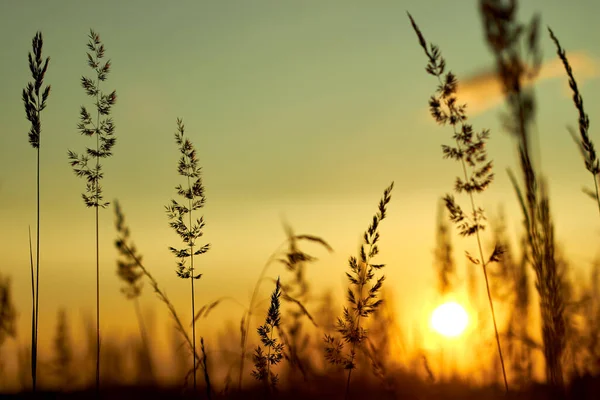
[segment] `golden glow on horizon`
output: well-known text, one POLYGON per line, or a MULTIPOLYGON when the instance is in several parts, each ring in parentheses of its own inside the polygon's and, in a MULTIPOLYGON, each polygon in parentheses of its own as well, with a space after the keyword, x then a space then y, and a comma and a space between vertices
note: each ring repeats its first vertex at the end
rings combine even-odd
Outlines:
POLYGON ((440 334, 447 337, 456 337, 463 333, 468 323, 468 315, 464 308, 459 304, 455 302, 447 302, 437 307, 433 312, 431 318, 431 325, 434 330, 440 334))

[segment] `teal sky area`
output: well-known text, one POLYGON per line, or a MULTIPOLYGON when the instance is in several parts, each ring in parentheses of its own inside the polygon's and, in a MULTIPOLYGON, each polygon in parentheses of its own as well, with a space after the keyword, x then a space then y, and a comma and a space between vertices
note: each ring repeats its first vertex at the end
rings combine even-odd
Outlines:
MULTIPOLYGON (((175 260, 167 249, 180 243, 168 224, 164 207, 175 194, 178 152, 173 136, 178 116, 184 119, 187 134, 197 148, 207 193, 205 238, 214 248, 197 262, 203 275, 197 287, 199 305, 225 295, 246 303, 264 262, 285 237, 281 222, 285 218, 297 232, 321 236, 335 248, 333 255, 314 247, 307 247, 319 260, 307 274, 316 290, 330 288, 341 298, 348 256, 355 254, 362 233, 367 228, 385 187, 395 180, 388 218, 381 226, 380 262, 386 262, 387 287, 394 292, 399 317, 408 325, 419 323, 434 292, 433 254, 437 200, 452 189, 460 167, 441 157, 440 145, 449 142, 451 130, 437 126, 427 113, 427 101, 438 83, 423 71, 427 61, 405 13, 411 12, 428 41, 436 43, 461 82, 493 67, 493 59, 485 44, 476 1, 99 1, 0 1, 0 255, 0 272, 11 277, 19 315, 19 342, 27 342, 30 298, 28 225, 35 234, 35 152, 27 142, 28 127, 20 91, 31 79, 26 57, 36 30, 43 31, 44 55, 52 57, 45 80, 53 88, 42 118, 40 330, 53 332, 57 308, 66 307, 73 318, 92 313, 95 299, 94 214, 80 199, 85 183, 73 174, 67 160, 67 149, 81 151, 92 141, 79 135, 76 128, 80 106, 92 104, 80 86, 80 76, 92 74, 85 57, 89 28, 99 33, 113 68, 102 88, 117 91, 117 104, 113 107, 117 141, 112 158, 103 161, 106 200, 120 199, 135 241, 148 266, 184 316, 188 311, 188 285, 175 276, 175 260)), ((558 238, 576 273, 587 271, 600 231, 595 206, 580 190, 594 184, 565 128, 577 124, 577 114, 571 102, 565 75, 538 83, 538 129, 542 165, 549 180, 558 238)), ((568 52, 581 52, 594 62, 600 59, 597 22, 600 3, 593 1, 521 1, 521 21, 540 11, 544 27, 549 23, 568 52)), ((503 203, 511 233, 518 231, 521 217, 505 168, 518 166, 511 139, 502 131, 498 106, 472 117, 475 129, 490 128, 489 154, 495 163, 497 180, 479 200, 492 217, 503 203)), ((112 333, 135 329, 134 312, 120 293, 115 264, 113 209, 100 211, 101 274, 103 329, 112 333)), ((599 80, 592 76, 580 85, 591 121, 591 138, 600 144, 595 123, 600 98, 599 80)), ((242 309, 228 304, 212 317, 211 330, 218 330, 226 319, 240 320, 242 309)), ((145 309, 156 309, 157 324, 169 318, 149 289, 142 298, 145 309)), ((473 242, 455 236, 456 264, 464 271, 463 249, 475 249, 473 242)), ((541 38, 545 61, 556 59, 556 52, 544 28, 541 38)), ((275 267, 269 275, 286 274, 283 268, 275 267)))

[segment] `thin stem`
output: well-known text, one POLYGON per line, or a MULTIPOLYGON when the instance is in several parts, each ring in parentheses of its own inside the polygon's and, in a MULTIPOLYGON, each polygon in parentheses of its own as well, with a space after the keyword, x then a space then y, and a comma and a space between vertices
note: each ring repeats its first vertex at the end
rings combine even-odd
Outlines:
MULTIPOLYGON (((369 255, 373 248, 374 243, 370 243, 369 250, 367 253, 367 257, 365 262, 364 267, 360 272, 362 276, 360 276, 359 295, 359 301, 361 301, 363 294, 365 279, 366 274, 370 259, 369 255)), ((346 387, 345 398, 347 400, 349 399, 350 392, 350 388, 351 376, 353 368, 349 368, 346 387)), ((359 309, 358 314, 356 322, 356 330, 358 335, 360 335, 360 324, 361 314, 359 309)), ((355 363, 354 362, 356 347, 356 341, 352 343, 351 356, 351 364, 355 363)))
POLYGON ((35 340, 36 336, 35 327, 36 327, 35 318, 36 313, 35 312, 36 308, 35 303, 35 292, 36 294, 35 285, 34 269, 33 258, 33 252, 32 247, 31 230, 29 225, 29 238, 30 260, 31 281, 32 297, 32 318, 31 325, 32 329, 31 336, 31 345, 32 349, 31 356, 31 373, 33 389, 35 392, 36 388, 35 358, 34 356, 35 340))
MULTIPOLYGON (((193 349, 193 353, 196 354, 196 333, 195 326, 196 322, 195 317, 195 303, 194 280, 194 265, 193 242, 190 234, 190 250, 191 266, 190 270, 191 288, 192 322, 192 331, 193 349)), ((193 357, 193 385, 194 391, 195 393, 197 388, 196 365, 196 357, 193 357)), ((188 199, 189 215, 189 230, 193 229, 192 228, 192 198, 188 199)), ((192 192, 190 178, 188 175, 188 188, 191 194, 192 192)))
MULTIPOLYGON (((96 332, 97 336, 96 351, 96 391, 99 395, 100 385, 100 299, 99 276, 99 194, 99 138, 100 112, 98 108, 97 116, 96 133, 96 173, 95 198, 95 219, 96 241, 96 332)), ((99 104, 98 91, 96 97, 96 103, 99 104)), ((98 77, 97 85, 99 88, 100 81, 98 77)))
MULTIPOLYGON (((507 379, 504 360, 500 342, 499 334, 497 326, 494 307, 491 293, 487 271, 487 263, 485 260, 482 247, 479 230, 479 226, 477 221, 475 221, 476 232, 476 236, 480 258, 484 275, 486 287, 494 328, 496 341, 502 370, 505 389, 507 394, 509 390, 507 379)), ((461 162, 466 183, 469 182, 468 175, 464 158, 461 158, 461 162)), ((473 214, 475 215, 476 211, 475 204, 472 191, 468 191, 473 214)), ((456 141, 459 151, 462 151, 459 141, 457 139, 456 141)))
POLYGON ((245 360, 247 339, 248 335, 247 333, 249 329, 250 321, 254 304, 258 291, 260 284, 264 278, 269 265, 270 265, 274 258, 278 253, 280 248, 290 240, 288 239, 284 240, 270 256, 264 266, 254 287, 250 302, 246 315, 247 315, 245 322, 245 334, 243 339, 242 348, 242 352, 240 362, 240 370, 238 386, 238 390, 241 391, 242 387, 242 382, 245 360))
MULTIPOLYGON (((32 351, 33 363, 33 387, 34 393, 37 389, 37 358, 38 336, 39 306, 39 252, 40 230, 40 159, 41 133, 38 138, 37 157, 36 187, 37 195, 37 218, 36 241, 36 273, 35 296, 35 330, 34 347, 32 351)), ((36 105, 38 114, 40 113, 39 92, 37 93, 36 105)))
POLYGON ((595 190, 596 198, 598 206, 599 212, 600 214, 600 197, 598 183, 598 178, 595 174, 594 176, 595 190))
MULTIPOLYGON (((269 384, 270 378, 270 367, 271 363, 270 362, 271 346, 268 346, 267 351, 267 374, 266 378, 267 382, 267 388, 268 392, 266 393, 270 393, 270 382, 269 384)), ((271 326, 271 330, 269 338, 270 342, 273 343, 273 335, 275 328, 272 324, 271 326)))
MULTIPOLYGON (((128 246, 124 242, 122 246, 130 255, 142 271, 145 276, 149 279, 152 287, 161 300, 166 305, 175 321, 177 329, 182 335, 190 348, 191 349, 193 348, 192 343, 178 315, 177 314, 173 305, 169 300, 165 293, 160 289, 156 280, 144 266, 140 260, 128 246)), ((194 355, 196 359, 200 360, 199 355, 194 352, 194 355)))

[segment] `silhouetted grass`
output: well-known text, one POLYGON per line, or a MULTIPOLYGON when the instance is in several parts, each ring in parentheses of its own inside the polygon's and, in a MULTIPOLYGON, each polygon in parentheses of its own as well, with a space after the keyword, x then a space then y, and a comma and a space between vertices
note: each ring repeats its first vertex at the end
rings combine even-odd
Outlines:
POLYGON ((33 390, 35 391, 37 387, 37 343, 39 312, 39 270, 40 248, 40 158, 41 136, 42 129, 41 124, 41 113, 47 106, 46 102, 49 96, 51 86, 49 85, 40 93, 48 66, 50 59, 48 56, 44 61, 42 56, 43 42, 42 32, 37 32, 32 41, 33 54, 29 53, 28 58, 30 71, 34 82, 29 82, 22 92, 22 99, 24 103, 26 116, 31 125, 28 135, 30 144, 36 149, 37 157, 36 173, 37 177, 36 182, 37 205, 36 238, 35 284, 32 283, 33 300, 32 313, 32 336, 31 340, 32 352, 32 378, 33 390))
MULTIPOLYGON (((166 208, 170 225, 181 238, 183 248, 169 247, 177 259, 177 275, 191 281, 191 331, 152 274, 143 264, 119 205, 115 200, 118 257, 117 274, 124 283, 123 294, 134 301, 142 346, 134 342, 136 366, 131 367, 127 343, 104 338, 100 354, 99 256, 98 209, 108 206, 102 197, 100 159, 112 156, 115 126, 109 115, 117 95, 99 90, 110 69, 110 62, 102 63, 104 48, 97 33, 90 31, 88 61, 96 76, 80 80, 86 93, 95 100, 96 116, 81 107, 79 133, 96 138, 96 145, 81 155, 68 151, 75 173, 86 180, 84 203, 96 211, 96 320, 85 323, 83 338, 88 354, 73 345, 65 308, 57 313, 53 358, 46 360, 39 359, 38 342, 41 113, 51 88, 41 90, 49 59, 43 62, 41 32, 35 35, 29 59, 33 80, 22 93, 30 126, 29 141, 37 151, 37 233, 35 265, 30 232, 30 262, 32 297, 31 345, 17 344, 17 372, 13 378, 21 384, 23 392, 11 398, 88 398, 94 393, 106 398, 167 398, 250 399, 254 398, 321 399, 339 398, 344 384, 344 398, 445 399, 597 399, 600 395, 600 267, 596 265, 589 276, 575 282, 570 279, 567 260, 558 249, 548 190, 533 153, 532 132, 536 114, 535 94, 524 83, 533 81, 542 63, 538 39, 539 18, 534 17, 529 25, 516 21, 517 0, 479 0, 486 40, 494 57, 499 81, 506 96, 508 112, 504 116, 505 125, 517 144, 520 178, 508 171, 523 215, 522 255, 512 251, 503 218, 492 224, 494 245, 491 256, 485 258, 480 233, 486 226, 483 210, 476 205, 474 194, 482 192, 493 182, 492 162, 486 158, 487 129, 477 134, 467 122, 466 105, 459 105, 456 76, 449 71, 438 47, 427 42, 410 14, 411 24, 428 59, 427 72, 436 77, 439 86, 429 102, 431 114, 439 124, 451 126, 453 146, 442 146, 443 156, 459 162, 462 172, 453 189, 468 196, 470 211, 464 211, 452 194, 442 200, 461 236, 475 236, 479 255, 467 257, 470 267, 483 269, 496 343, 490 337, 489 344, 497 347, 500 363, 489 364, 483 353, 488 341, 480 335, 466 345, 477 348, 472 367, 463 378, 432 370, 433 361, 417 331, 410 352, 396 353, 408 328, 398 326, 390 292, 383 292, 384 275, 377 274, 385 265, 372 263, 379 251, 380 223, 385 218, 394 182, 385 190, 376 214, 361 240, 358 257, 349 257, 347 303, 337 324, 334 298, 326 293, 319 309, 305 270, 316 258, 300 249, 300 242, 312 242, 332 252, 330 245, 318 236, 297 234, 286 224, 286 238, 262 267, 247 307, 231 297, 220 297, 196 309, 194 283, 199 277, 196 258, 210 249, 196 242, 203 234, 204 218, 193 218, 206 201, 196 149, 185 135, 183 122, 178 118, 175 138, 180 154, 178 172, 186 182, 175 189, 183 201, 172 200, 166 208), (163 383, 154 374, 149 341, 138 302, 145 278, 170 314, 194 361, 191 369, 188 359, 175 352, 178 370, 186 385, 192 375, 194 392, 184 392, 180 386, 163 383), (200 337, 200 355, 196 348, 196 322, 207 317, 224 300, 233 300, 245 309, 239 326, 240 341, 228 347, 238 335, 234 328, 221 335, 222 346, 208 345, 200 337), (265 320, 257 330, 260 342, 252 355, 247 355, 253 315, 263 310, 260 289, 263 282, 275 283, 265 320), (533 268, 540 309, 541 344, 531 333, 533 295, 529 287, 528 264, 533 268), (546 384, 537 384, 534 370, 537 351, 544 355, 546 384), (497 324, 492 296, 502 304, 508 316, 503 330, 497 324), (246 358, 254 360, 251 385, 242 386, 246 358), (274 264, 286 267, 281 280, 267 276, 267 270, 274 264), (197 392, 196 372, 203 368, 205 392, 197 392), (95 361, 95 389, 87 375, 95 361), (474 374, 483 374, 487 383, 475 385, 474 374), (239 372, 237 392, 230 391, 235 374, 239 372), (504 392, 498 383, 499 365, 502 369, 504 392), (59 384, 57 391, 41 390, 53 387, 51 377, 59 384), (137 373, 133 386, 129 376, 131 369, 137 373), (512 373, 509 393, 507 369, 512 373), (78 389, 82 376, 86 390, 78 389), (29 373, 34 385, 29 393, 29 373), (154 379, 143 380, 145 372, 154 379)), ((594 177, 596 191, 592 194, 600 206, 598 186, 599 162, 589 135, 589 118, 584 110, 582 97, 567 57, 553 31, 548 30, 567 73, 579 119, 579 137, 573 134, 588 170, 594 177)), ((459 280, 454 262, 450 233, 441 209, 438 217, 435 262, 439 294, 456 292, 459 280)), ((0 350, 7 339, 16 336, 16 314, 9 280, 0 275, 0 350)), ((467 278, 472 308, 478 308, 476 281, 470 273, 467 278)), ((4 359, 0 351, 0 379, 4 359)))
POLYGON ((325 334, 324 340, 326 344, 325 357, 332 364, 341 366, 348 371, 344 398, 349 399, 352 371, 357 368, 355 360, 358 350, 362 349, 363 343, 368 337, 367 331, 361 324, 361 319, 366 319, 372 314, 377 311, 383 302, 378 296, 386 275, 381 275, 365 293, 365 287, 373 281, 376 272, 384 267, 384 264, 373 264, 372 260, 379 252, 378 242, 380 237, 379 228, 380 223, 386 216, 386 208, 391 199, 391 192, 394 186, 393 182, 385 189, 383 197, 380 201, 378 211, 374 216, 371 224, 363 236, 363 242, 360 246, 358 258, 352 256, 349 260, 350 273, 346 272, 349 283, 347 298, 349 306, 343 308, 343 315, 337 319, 336 331, 341 335, 342 339, 336 340, 333 335, 325 334), (344 344, 348 344, 350 348, 348 354, 344 354, 344 344))
POLYGON ((502 254, 502 248, 496 245, 488 260, 484 256, 480 232, 485 229, 485 218, 484 211, 481 207, 477 207, 473 195, 483 192, 492 182, 495 175, 492 171, 493 163, 487 159, 486 144, 489 138, 489 130, 483 130, 479 133, 475 133, 472 126, 466 122, 468 118, 466 112, 467 105, 458 103, 457 90, 458 82, 455 75, 450 71, 446 72, 446 61, 442 56, 438 46, 432 44, 428 47, 425 38, 410 14, 408 14, 411 24, 417 35, 419 42, 429 60, 426 69, 427 73, 437 78, 439 84, 434 95, 429 100, 430 112, 435 121, 442 126, 449 125, 452 129, 455 146, 442 145, 443 158, 448 158, 460 162, 463 173, 462 177, 457 177, 455 183, 455 191, 459 194, 464 193, 468 195, 470 202, 471 216, 465 213, 452 195, 447 194, 444 199, 451 220, 458 228, 462 236, 475 236, 479 252, 479 259, 467 254, 468 259, 475 265, 481 265, 484 276, 489 303, 495 334, 499 357, 506 393, 509 389, 505 366, 487 270, 488 266, 493 262, 499 261, 502 254))
POLYGON ((561 279, 555 255, 554 227, 550 211, 549 197, 546 184, 535 166, 535 161, 532 156, 532 131, 535 118, 535 97, 532 89, 523 88, 524 78, 533 78, 538 74, 541 63, 541 54, 538 44, 539 16, 534 16, 528 25, 520 23, 516 20, 517 3, 513 1, 505 4, 498 0, 480 0, 480 6, 487 43, 495 59, 497 72, 507 100, 506 128, 515 139, 517 143, 523 187, 519 185, 515 176, 509 171, 510 177, 518 197, 523 215, 528 244, 528 257, 536 276, 536 286, 539 296, 542 326, 543 349, 546 363, 546 376, 549 383, 555 386, 559 397, 563 386, 563 368, 561 359, 565 348, 565 339, 564 302, 561 279))
POLYGON ((570 65, 565 51, 561 46, 558 39, 552 30, 548 27, 549 34, 557 48, 557 53, 565 68, 569 81, 569 85, 573 93, 573 101, 579 115, 578 121, 580 138, 570 129, 571 135, 578 146, 584 161, 587 170, 593 175, 595 190, 592 197, 596 199, 599 211, 600 213, 600 197, 598 187, 598 180, 600 173, 600 163, 597 157, 594 145, 589 136, 589 118, 584 109, 583 99, 575 79, 573 71, 570 65))
POLYGON ((95 100, 94 105, 96 109, 95 120, 86 107, 82 106, 80 112, 80 121, 77 128, 82 135, 96 138, 96 148, 86 148, 85 154, 78 154, 70 150, 68 152, 68 159, 76 175, 85 179, 86 183, 86 190, 82 196, 85 206, 95 208, 96 260, 96 386, 98 391, 100 386, 100 298, 99 275, 99 227, 98 214, 99 208, 106 208, 110 204, 104 201, 100 182, 103 177, 100 160, 112 156, 112 149, 117 141, 114 135, 115 125, 110 115, 112 107, 116 101, 116 91, 106 94, 100 89, 100 84, 106 80, 111 66, 111 60, 101 63, 105 55, 105 49, 98 34, 90 29, 88 47, 91 53, 87 53, 88 66, 94 70, 95 78, 81 77, 81 84, 86 94, 95 100), (95 166, 91 166, 87 163, 95 160, 95 166))

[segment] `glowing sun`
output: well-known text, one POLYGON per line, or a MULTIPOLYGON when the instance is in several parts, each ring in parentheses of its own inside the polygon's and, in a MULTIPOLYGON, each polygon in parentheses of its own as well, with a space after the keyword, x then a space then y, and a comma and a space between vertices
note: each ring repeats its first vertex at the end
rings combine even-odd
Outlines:
POLYGON ((468 316, 464 308, 456 302, 448 302, 437 307, 433 312, 431 318, 431 327, 437 332, 447 337, 455 337, 461 334, 465 329, 468 323, 468 316))

